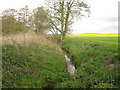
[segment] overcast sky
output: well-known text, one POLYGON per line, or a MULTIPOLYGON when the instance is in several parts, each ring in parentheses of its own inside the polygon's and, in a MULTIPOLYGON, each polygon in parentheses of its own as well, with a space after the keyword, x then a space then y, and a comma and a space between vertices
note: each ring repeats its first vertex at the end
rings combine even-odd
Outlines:
MULTIPOLYGON (((73 32, 72 32, 73 34, 90 33, 117 33, 118 31, 118 1, 120 1, 120 0, 83 0, 91 6, 91 14, 89 18, 83 18, 82 20, 78 20, 78 21, 74 23, 73 28, 73 32)), ((4 10, 9 8, 18 9, 19 9, 25 6, 26 5, 28 5, 31 10, 41 5, 43 5, 43 0, 2 0, 0 3, 0 13, 4 10)))

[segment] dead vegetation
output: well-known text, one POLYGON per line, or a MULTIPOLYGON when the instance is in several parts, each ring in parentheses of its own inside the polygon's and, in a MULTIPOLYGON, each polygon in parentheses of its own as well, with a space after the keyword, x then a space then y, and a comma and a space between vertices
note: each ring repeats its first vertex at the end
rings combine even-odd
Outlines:
POLYGON ((107 60, 104 62, 104 66, 108 68, 114 68, 112 67, 116 66, 117 63, 112 60, 107 60))
POLYGON ((2 36, 1 40, 3 45, 4 44, 13 44, 18 43, 16 44, 26 45, 33 44, 35 42, 39 43, 41 47, 48 46, 46 47, 50 47, 56 50, 53 51, 57 51, 62 52, 62 51, 59 45, 53 41, 52 40, 51 38, 55 38, 50 36, 51 35, 41 34, 37 34, 33 33, 35 34, 11 34, 4 36, 2 36), (55 47, 57 48, 54 48, 55 47))

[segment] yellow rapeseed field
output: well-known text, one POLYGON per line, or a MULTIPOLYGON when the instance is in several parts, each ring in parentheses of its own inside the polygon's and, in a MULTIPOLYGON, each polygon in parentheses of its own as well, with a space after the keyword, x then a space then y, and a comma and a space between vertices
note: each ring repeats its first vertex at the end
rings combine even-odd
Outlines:
POLYGON ((118 37, 119 36, 120 38, 120 33, 103 33, 99 34, 79 34, 67 35, 65 36, 82 36, 85 37, 83 36, 87 37, 85 36, 90 37, 118 37))

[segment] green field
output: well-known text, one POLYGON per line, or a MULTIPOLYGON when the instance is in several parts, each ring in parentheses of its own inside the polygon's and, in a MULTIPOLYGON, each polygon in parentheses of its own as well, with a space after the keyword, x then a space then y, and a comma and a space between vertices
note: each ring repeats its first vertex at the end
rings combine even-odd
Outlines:
POLYGON ((118 70, 119 66, 120 67, 119 63, 118 58, 120 59, 119 55, 118 54, 118 38, 116 37, 103 37, 105 38, 99 37, 67 37, 63 42, 62 48, 64 52, 62 51, 60 46, 54 42, 50 40, 50 37, 33 36, 26 36, 20 35, 20 36, 17 40, 18 35, 9 36, 11 37, 15 37, 10 41, 9 39, 5 39, 9 41, 4 41, 4 37, 3 38, 4 44, 3 42, 2 49, 3 75, 2 80, 3 88, 91 88, 89 87, 96 88, 115 88, 120 87, 119 84, 120 82, 118 81, 120 76, 118 70), (66 64, 64 56, 64 53, 66 53, 71 59, 76 68, 76 72, 75 75, 70 75, 70 74, 66 72, 66 64))
POLYGON ((68 37, 64 40, 63 44, 63 48, 69 55, 69 56, 74 64, 77 70, 75 76, 76 74, 76 80, 75 80, 78 85, 76 86, 77 88, 86 87, 104 88, 111 87, 119 87, 120 71, 119 73, 118 68, 120 68, 119 64, 120 62, 120 57, 118 54, 118 38, 116 37, 68 37))

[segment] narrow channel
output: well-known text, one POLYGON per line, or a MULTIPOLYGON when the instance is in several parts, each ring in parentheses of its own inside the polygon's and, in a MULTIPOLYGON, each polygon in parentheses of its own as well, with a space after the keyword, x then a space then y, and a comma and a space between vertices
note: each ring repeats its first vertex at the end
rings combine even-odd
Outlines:
POLYGON ((67 72, 69 72, 71 74, 75 74, 75 67, 71 62, 71 61, 66 54, 65 56, 67 67, 67 72))

